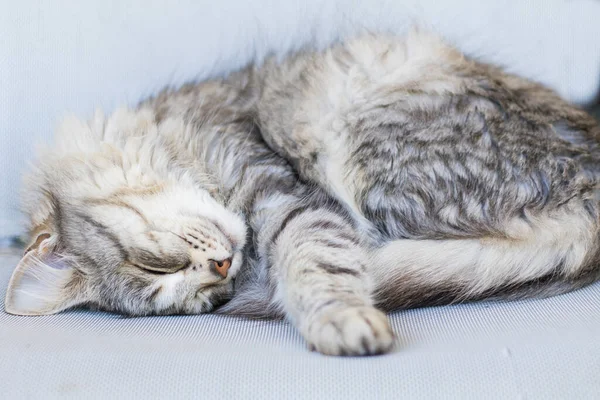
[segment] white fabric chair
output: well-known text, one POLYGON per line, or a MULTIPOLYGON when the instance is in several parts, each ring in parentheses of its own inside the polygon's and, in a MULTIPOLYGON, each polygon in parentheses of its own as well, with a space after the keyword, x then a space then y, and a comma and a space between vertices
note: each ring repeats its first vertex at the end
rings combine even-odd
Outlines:
MULTIPOLYGON (((308 351, 296 331, 282 321, 253 321, 209 315, 138 318, 126 318, 98 312, 74 311, 47 317, 15 317, 0 312, 0 398, 8 399, 98 398, 365 399, 471 399, 600 399, 600 283, 556 298, 508 303, 482 303, 406 311, 390 316, 399 338, 398 350, 390 355, 365 359, 325 357, 308 351)), ((395 0, 215 1, 124 0, 119 2, 82 2, 57 0, 38 2, 0 2, 0 245, 24 230, 18 211, 18 182, 36 142, 48 140, 57 121, 68 112, 89 116, 97 105, 109 111, 121 104, 133 104, 165 85, 227 72, 271 52, 280 54, 311 42, 321 46, 362 29, 403 32, 415 21, 437 31, 466 52, 552 86, 569 99, 580 104, 592 104, 600 89, 600 2, 593 0, 501 0, 475 1, 395 0)), ((19 256, 17 250, 0 250, 0 300, 19 256)))

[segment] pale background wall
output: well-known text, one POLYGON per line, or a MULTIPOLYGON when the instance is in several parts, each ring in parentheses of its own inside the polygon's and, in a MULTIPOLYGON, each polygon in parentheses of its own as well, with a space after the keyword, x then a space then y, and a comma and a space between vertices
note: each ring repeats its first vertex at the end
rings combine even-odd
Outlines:
POLYGON ((108 111, 121 104, 132 104, 169 83, 178 84, 188 80, 226 72, 273 51, 281 53, 313 41, 322 46, 339 37, 347 36, 360 29, 385 30, 401 33, 413 22, 420 22, 439 32, 466 52, 506 66, 512 71, 546 83, 571 100, 581 104, 591 103, 600 90, 600 2, 595 0, 460 0, 450 1, 428 0, 370 0, 354 1, 332 0, 262 0, 174 1, 160 0, 82 1, 55 0, 25 1, 0 0, 0 238, 21 233, 22 227, 18 210, 18 192, 21 174, 32 154, 33 145, 49 138, 57 121, 69 112, 88 117, 97 105, 108 111))

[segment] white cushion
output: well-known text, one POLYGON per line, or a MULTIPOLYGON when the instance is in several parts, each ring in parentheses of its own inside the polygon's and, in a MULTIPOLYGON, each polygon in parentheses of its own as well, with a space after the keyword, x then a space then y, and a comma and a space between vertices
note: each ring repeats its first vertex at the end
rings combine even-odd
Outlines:
MULTIPOLYGON (((553 298, 506 303, 481 303, 412 310, 391 315, 392 326, 399 337, 398 350, 390 355, 368 358, 332 358, 309 352, 296 331, 287 323, 280 321, 255 321, 215 315, 127 318, 105 313, 78 310, 45 317, 20 317, 0 313, 0 390, 4 399, 100 398, 105 399, 162 398, 243 399, 344 399, 594 399, 600 394, 600 283, 581 290, 553 298)), ((5 251, 0 257, 0 298, 4 298, 4 289, 18 256, 5 251)))

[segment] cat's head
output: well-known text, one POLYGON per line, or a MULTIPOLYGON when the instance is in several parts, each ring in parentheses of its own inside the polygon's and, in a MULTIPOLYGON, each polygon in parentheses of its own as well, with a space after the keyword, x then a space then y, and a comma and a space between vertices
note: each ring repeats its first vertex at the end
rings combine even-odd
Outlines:
POLYGON ((150 110, 135 111, 120 110, 107 120, 99 113, 89 124, 73 118, 66 120, 58 131, 55 144, 38 160, 27 182, 24 194, 24 207, 30 221, 31 242, 10 280, 5 303, 6 312, 22 315, 38 315, 55 313, 70 307, 85 304, 106 310, 135 315, 207 312, 231 295, 232 282, 242 263, 242 250, 245 240, 245 225, 242 218, 226 209, 218 190, 202 166, 190 156, 188 161, 172 143, 189 128, 179 120, 168 120, 157 124, 150 110))

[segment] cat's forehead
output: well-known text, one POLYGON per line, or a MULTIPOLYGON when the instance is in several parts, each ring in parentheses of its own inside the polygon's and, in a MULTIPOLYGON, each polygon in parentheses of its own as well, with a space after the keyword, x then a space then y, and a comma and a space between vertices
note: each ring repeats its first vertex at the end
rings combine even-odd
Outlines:
POLYGON ((218 195, 211 178, 194 166, 182 166, 172 162, 173 158, 168 146, 161 140, 186 128, 182 121, 170 120, 157 124, 154 113, 148 110, 130 111, 122 108, 108 118, 98 111, 90 121, 73 118, 66 118, 56 132, 54 144, 44 149, 26 177, 22 195, 24 212, 31 218, 31 225, 36 226, 42 223, 53 213, 58 203, 80 205, 88 200, 129 197, 148 199, 155 199, 157 203, 152 209, 165 208, 167 204, 193 210, 188 204, 218 195))

